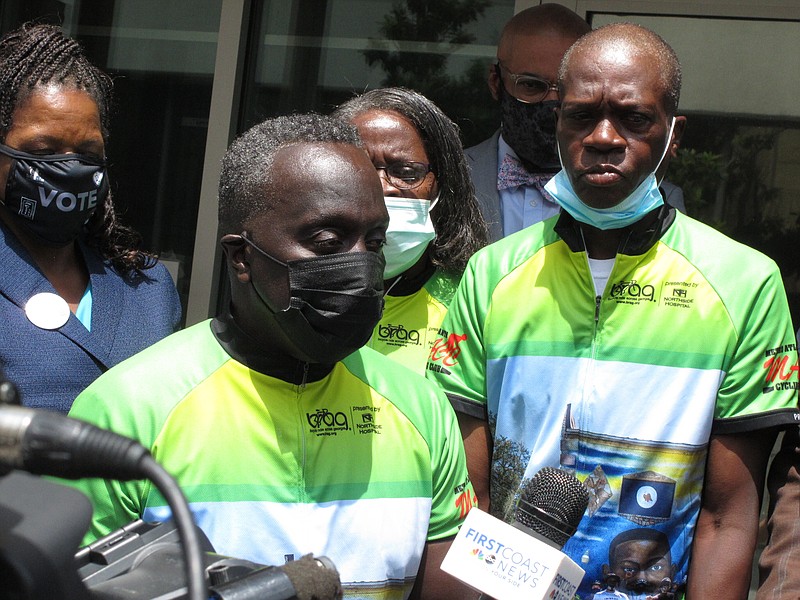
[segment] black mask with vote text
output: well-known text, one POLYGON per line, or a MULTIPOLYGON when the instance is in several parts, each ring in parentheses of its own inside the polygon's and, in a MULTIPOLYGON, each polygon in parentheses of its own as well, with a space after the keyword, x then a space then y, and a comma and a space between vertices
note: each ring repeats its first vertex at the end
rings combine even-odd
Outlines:
POLYGON ((518 100, 505 90, 502 80, 498 86, 502 116, 502 134, 503 138, 532 173, 557 171, 561 168, 556 147, 556 119, 554 111, 560 104, 559 100, 544 101, 536 103, 525 103, 518 100))
POLYGON ((36 240, 47 246, 61 247, 75 240, 80 234, 85 224, 99 206, 105 201, 109 188, 105 161, 78 154, 33 155, 0 144, 0 153, 12 158, 5 189, 5 197, 2 202, 13 216, 16 223, 36 240))
POLYGON ((346 252, 282 262, 263 250, 242 234, 242 239, 261 254, 287 269, 290 289, 289 306, 279 311, 273 311, 256 288, 256 293, 274 317, 277 324, 294 346, 296 358, 311 363, 331 364, 339 361, 366 344, 381 317, 383 309, 383 275, 385 260, 381 254, 372 252, 346 252))

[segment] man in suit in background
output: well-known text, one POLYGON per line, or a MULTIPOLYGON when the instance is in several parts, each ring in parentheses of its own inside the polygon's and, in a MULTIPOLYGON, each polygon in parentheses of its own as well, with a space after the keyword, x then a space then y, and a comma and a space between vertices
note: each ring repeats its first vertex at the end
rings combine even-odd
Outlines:
POLYGON ((493 97, 499 103, 502 115, 502 124, 492 137, 465 151, 482 213, 489 227, 490 240, 494 241, 557 213, 560 208, 541 188, 561 167, 556 151, 554 110, 558 104, 558 95, 555 83, 560 62, 567 49, 581 36, 590 30, 589 24, 574 12, 558 4, 543 4, 519 12, 505 24, 497 49, 497 61, 489 69, 488 84, 493 97))
MULTIPOLYGON (((467 160, 482 213, 489 227, 490 241, 495 241, 558 213, 559 206, 543 187, 561 167, 555 140, 556 123, 554 113, 559 101, 555 83, 561 59, 571 44, 591 29, 590 25, 576 13, 558 4, 546 3, 521 11, 508 21, 503 30, 497 49, 497 62, 490 67, 488 81, 491 93, 500 106, 502 117, 501 127, 490 138, 465 150, 467 160)), ((675 156, 679 144, 676 140, 670 147, 667 158, 657 174, 663 194, 667 202, 682 212, 686 212, 682 189, 663 179, 671 156, 675 156)))

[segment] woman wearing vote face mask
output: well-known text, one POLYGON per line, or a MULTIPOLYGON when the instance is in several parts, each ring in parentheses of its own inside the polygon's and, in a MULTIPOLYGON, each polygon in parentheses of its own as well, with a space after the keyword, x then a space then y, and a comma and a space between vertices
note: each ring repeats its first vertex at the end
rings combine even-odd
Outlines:
POLYGON ((385 306, 383 316, 367 345, 424 375, 429 352, 469 257, 487 242, 487 230, 479 210, 464 157, 457 127, 429 100, 416 92, 402 88, 387 88, 369 91, 342 104, 334 114, 355 124, 381 180, 390 220, 384 252, 386 267, 384 272, 385 306))
POLYGON ((79 45, 54 26, 29 24, 0 38, 0 265, 0 365, 8 379, 18 386, 23 405, 67 412, 78 393, 107 369, 177 329, 181 306, 171 276, 153 255, 140 250, 140 236, 117 222, 112 204, 105 151, 111 99, 111 79, 88 61, 79 45))

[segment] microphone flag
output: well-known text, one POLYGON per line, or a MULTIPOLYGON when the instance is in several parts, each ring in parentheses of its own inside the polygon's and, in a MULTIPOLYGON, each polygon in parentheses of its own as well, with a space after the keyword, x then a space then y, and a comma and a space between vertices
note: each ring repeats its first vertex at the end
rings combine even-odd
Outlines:
POLYGON ((584 575, 584 570, 566 555, 550 545, 500 520, 477 508, 471 508, 442 563, 441 569, 473 588, 498 600, 572 600, 584 575))

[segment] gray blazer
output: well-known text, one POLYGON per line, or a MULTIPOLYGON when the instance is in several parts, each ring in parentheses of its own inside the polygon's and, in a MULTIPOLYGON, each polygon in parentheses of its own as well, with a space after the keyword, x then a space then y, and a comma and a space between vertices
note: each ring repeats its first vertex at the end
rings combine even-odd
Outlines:
POLYGON ((498 141, 500 133, 499 128, 492 137, 472 147, 465 149, 465 155, 481 212, 488 226, 490 243, 503 238, 503 228, 501 218, 499 193, 497 189, 498 156, 498 141))

